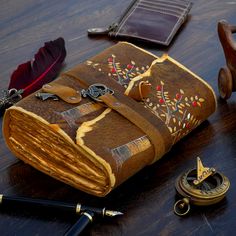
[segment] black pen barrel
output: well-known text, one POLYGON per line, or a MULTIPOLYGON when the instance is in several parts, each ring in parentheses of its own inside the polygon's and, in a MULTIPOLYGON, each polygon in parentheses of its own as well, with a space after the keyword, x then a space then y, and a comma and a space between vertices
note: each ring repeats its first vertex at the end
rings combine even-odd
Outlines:
POLYGON ((29 198, 13 196, 7 196, 0 194, 0 205, 7 207, 11 207, 18 208, 22 207, 26 208, 35 209, 37 210, 38 208, 43 209, 47 209, 57 211, 63 211, 68 212, 74 214, 80 214, 84 212, 89 211, 94 213, 97 215, 113 217, 112 216, 123 214, 120 212, 107 210, 104 208, 99 208, 82 205, 80 203, 74 204, 76 203, 70 203, 51 200, 41 199, 29 198))
POLYGON ((83 212, 88 211, 93 212, 99 215, 104 215, 104 212, 102 212, 106 209, 104 208, 99 208, 91 207, 83 205, 81 205, 80 211, 83 212))
POLYGON ((76 213, 76 204, 72 204, 58 201, 54 201, 41 199, 27 198, 22 197, 6 196, 5 197, 3 194, 1 203, 3 206, 16 207, 23 207, 38 208, 42 209, 43 208, 47 208, 52 210, 61 211, 71 212, 76 213))
POLYGON ((66 232, 64 236, 76 236, 81 234, 88 224, 92 222, 94 214, 94 213, 90 211, 86 211, 82 213, 78 221, 66 232))

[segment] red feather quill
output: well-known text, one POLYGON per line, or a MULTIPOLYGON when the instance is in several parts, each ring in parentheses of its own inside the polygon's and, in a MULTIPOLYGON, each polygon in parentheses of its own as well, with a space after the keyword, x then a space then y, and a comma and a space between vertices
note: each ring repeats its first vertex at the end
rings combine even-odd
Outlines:
POLYGON ((23 89, 24 91, 21 97, 24 97, 30 94, 39 89, 46 83, 50 82, 56 77, 59 72, 61 68, 66 55, 65 42, 63 38, 59 38, 55 40, 45 43, 44 47, 41 47, 35 55, 34 59, 18 66, 18 67, 13 73, 11 77, 10 82, 8 89, 14 88, 18 90, 23 89))

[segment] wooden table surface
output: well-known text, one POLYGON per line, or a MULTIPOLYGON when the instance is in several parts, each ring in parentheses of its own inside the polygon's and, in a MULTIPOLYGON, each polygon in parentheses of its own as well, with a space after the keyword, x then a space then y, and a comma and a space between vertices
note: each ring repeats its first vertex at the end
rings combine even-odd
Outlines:
MULTIPOLYGON (((123 211, 125 216, 109 219, 98 219, 85 231, 84 235, 232 235, 236 230, 236 96, 233 95, 227 103, 218 99, 218 109, 210 118, 188 136, 175 145, 169 153, 159 162, 143 170, 123 184, 105 198, 96 198, 66 185, 47 176, 20 161, 7 149, 1 131, 0 138, 0 193, 12 195, 68 201, 79 202, 94 206, 102 206, 123 211), (231 182, 231 187, 225 199, 217 205, 201 208, 194 208, 188 217, 180 218, 173 213, 173 205, 175 201, 175 190, 174 185, 176 177, 184 171, 195 166, 197 156, 201 157, 206 166, 212 166, 218 169, 228 176, 231 182)), ((116 21, 129 4, 131 0, 101 0, 97 1, 89 0, 70 0, 66 1, 52 0, 1 0, 0 17, 0 88, 7 88, 10 76, 18 64, 25 62, 33 57, 34 53, 47 41, 55 39, 60 36, 65 37, 67 53, 65 70, 85 60, 117 42, 106 37, 88 38, 86 31, 90 27, 107 26, 116 21)), ((210 83, 219 98, 217 83, 218 70, 226 63, 217 35, 217 22, 221 19, 225 19, 236 25, 236 1, 216 0, 193 0, 193 5, 189 19, 173 42, 168 48, 140 43, 138 45, 158 55, 166 52, 210 83)), ((0 235, 63 235, 73 224, 77 220, 76 216, 56 213, 43 210, 37 212, 27 209, 13 209, 0 208, 0 235)))

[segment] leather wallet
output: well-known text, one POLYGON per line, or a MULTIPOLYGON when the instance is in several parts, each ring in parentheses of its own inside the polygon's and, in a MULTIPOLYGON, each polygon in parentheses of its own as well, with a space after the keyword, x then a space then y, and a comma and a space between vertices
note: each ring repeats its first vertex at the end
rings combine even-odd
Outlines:
POLYGON ((125 12, 121 17, 118 23, 113 24, 107 28, 93 28, 88 30, 88 34, 90 35, 107 34, 112 37, 122 37, 126 39, 133 38, 156 43, 168 46, 173 38, 180 27, 186 20, 188 14, 191 8, 192 4, 190 1, 186 0, 134 0, 125 12))

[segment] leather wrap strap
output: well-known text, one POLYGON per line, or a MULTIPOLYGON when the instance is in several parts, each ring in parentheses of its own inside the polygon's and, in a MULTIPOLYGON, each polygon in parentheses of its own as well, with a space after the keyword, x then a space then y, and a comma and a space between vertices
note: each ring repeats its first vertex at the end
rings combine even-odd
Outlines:
POLYGON ((165 151, 165 145, 162 137, 160 133, 150 122, 143 118, 143 116, 125 104, 119 102, 114 95, 107 94, 100 97, 100 99, 107 105, 111 108, 116 111, 138 127, 145 133, 146 133, 154 147, 155 155, 155 157, 153 161, 154 162, 163 155, 164 155, 165 151))
MULTIPOLYGON (((100 78, 96 80, 103 84, 115 91, 114 95, 108 94, 99 97, 106 105, 116 111, 124 117, 134 124, 144 132, 148 137, 153 146, 155 155, 151 164, 161 158, 165 153, 169 151, 172 145, 172 138, 170 133, 164 122, 159 119, 155 116, 149 112, 140 104, 131 98, 125 95, 122 91, 124 88, 116 82, 108 78, 100 78)), ((71 70, 62 74, 66 76, 72 77, 77 80, 83 88, 87 88, 96 82, 94 78, 92 80, 90 76, 90 78, 82 79, 84 75, 80 75, 78 71, 71 70)))

